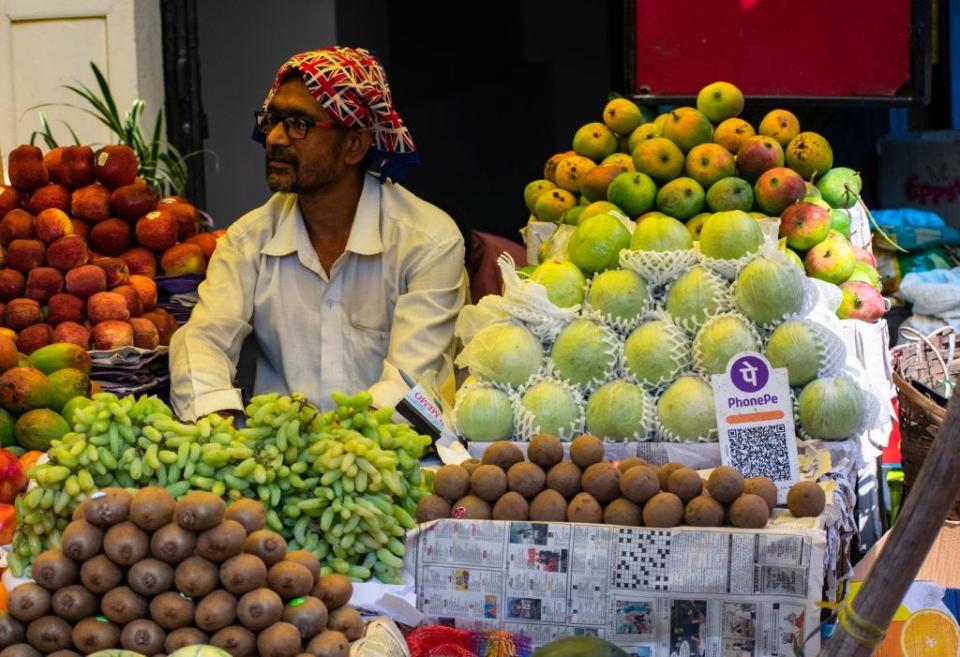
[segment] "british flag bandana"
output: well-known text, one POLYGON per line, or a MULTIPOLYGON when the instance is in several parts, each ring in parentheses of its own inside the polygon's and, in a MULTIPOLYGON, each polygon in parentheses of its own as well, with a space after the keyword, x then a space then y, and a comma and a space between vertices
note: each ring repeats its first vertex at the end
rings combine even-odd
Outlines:
POLYGON ((374 54, 362 48, 333 46, 294 55, 281 66, 263 104, 263 109, 267 108, 274 94, 290 71, 298 72, 309 91, 339 125, 346 128, 359 127, 371 129, 374 142, 370 152, 371 166, 380 170, 381 182, 387 179, 398 180, 408 168, 419 163, 414 142, 405 124, 393 107, 391 93, 384 69, 374 54))

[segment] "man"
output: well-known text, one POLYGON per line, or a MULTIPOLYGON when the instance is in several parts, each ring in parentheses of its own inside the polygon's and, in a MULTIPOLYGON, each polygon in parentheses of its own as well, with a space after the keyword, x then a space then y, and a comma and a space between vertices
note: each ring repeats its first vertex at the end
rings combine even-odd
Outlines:
POLYGON ((330 392, 369 389, 377 405, 393 405, 407 390, 399 371, 415 379, 428 369, 442 369, 445 354, 452 352, 454 322, 467 294, 463 240, 454 222, 444 213, 393 182, 416 159, 414 141, 394 108, 384 71, 373 55, 362 49, 334 47, 296 55, 283 64, 257 118, 258 134, 265 145, 267 184, 275 193, 265 204, 237 220, 217 244, 190 321, 174 335, 170 345, 171 397, 176 414, 188 421, 212 412, 242 411, 241 393, 232 384, 243 339, 252 331, 260 347, 255 392, 303 392, 312 403, 330 408, 330 392))

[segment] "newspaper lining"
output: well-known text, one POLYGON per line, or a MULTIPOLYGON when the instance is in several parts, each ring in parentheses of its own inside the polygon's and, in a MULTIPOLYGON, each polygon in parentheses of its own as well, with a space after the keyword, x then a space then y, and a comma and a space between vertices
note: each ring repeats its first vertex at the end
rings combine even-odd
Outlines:
POLYGON ((500 629, 528 636, 536 647, 570 634, 595 635, 609 640, 637 657, 691 657, 699 655, 730 657, 792 656, 819 652, 818 638, 802 643, 817 626, 824 573, 825 532, 814 518, 812 523, 776 523, 761 531, 680 527, 664 529, 557 523, 442 520, 420 531, 415 551, 418 606, 429 622, 476 630, 500 629))

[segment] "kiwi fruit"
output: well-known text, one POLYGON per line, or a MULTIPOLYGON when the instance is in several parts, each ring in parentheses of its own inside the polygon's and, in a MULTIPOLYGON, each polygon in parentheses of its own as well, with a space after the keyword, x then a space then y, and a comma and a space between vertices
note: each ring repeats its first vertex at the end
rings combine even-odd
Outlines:
POLYGON ((150 554, 155 558, 168 563, 177 564, 193 554, 196 546, 196 535, 174 523, 168 523, 154 532, 150 540, 150 554))
POLYGON ((505 472, 514 464, 525 460, 523 453, 517 445, 511 442, 502 440, 494 442, 488 446, 483 453, 481 461, 482 465, 492 465, 498 467, 505 472))
POLYGON ((192 598, 199 598, 208 594, 219 586, 219 572, 216 565, 201 556, 190 556, 177 566, 173 577, 176 590, 192 598))
POLYGON ((433 480, 433 489, 435 494, 444 499, 449 500, 455 500, 461 498, 469 492, 471 475, 461 465, 450 464, 442 466, 435 474, 433 480))
POLYGON ((234 502, 227 508, 224 519, 233 520, 240 523, 248 534, 264 528, 266 525, 266 512, 263 506, 259 501, 248 499, 242 499, 234 502))
POLYGON ((616 463, 618 469, 620 470, 621 474, 625 474, 629 470, 634 467, 647 465, 647 462, 642 458, 635 456, 633 456, 616 463))
POLYGON ((487 520, 491 519, 491 507, 486 501, 472 494, 464 497, 452 504, 451 517, 463 519, 482 520, 487 520))
POLYGON ((606 524, 628 526, 642 526, 642 508, 635 503, 623 497, 619 497, 611 502, 604 508, 603 515, 603 522, 606 524))
POLYGON ((268 587, 279 594, 285 600, 289 600, 309 594, 314 587, 314 578, 312 574, 306 567, 292 561, 282 560, 272 565, 268 570, 267 577, 268 587))
POLYGON ((621 494, 628 499, 638 504, 643 504, 660 491, 660 481, 655 469, 646 465, 637 465, 629 469, 621 475, 619 484, 621 494))
POLYGON ((262 559, 252 554, 241 554, 229 559, 221 565, 219 575, 223 588, 232 593, 239 596, 252 590, 260 588, 266 585, 267 569, 262 559))
POLYGON ((243 543, 247 536, 245 528, 237 521, 226 519, 217 525, 200 533, 197 538, 196 554, 214 562, 221 562, 241 552, 243 543))
POLYGON ((307 652, 317 657, 348 657, 350 649, 350 643, 344 634, 338 631, 328 629, 314 637, 307 646, 307 652))
POLYGON ((319 559, 311 552, 303 550, 287 552, 284 560, 295 562, 304 566, 310 571, 313 578, 313 582, 311 589, 315 584, 321 573, 321 565, 319 559))
POLYGON ((541 522, 566 522, 567 503, 566 499, 557 491, 550 489, 546 489, 541 492, 530 502, 529 509, 529 520, 541 522))
POLYGON ((487 464, 479 466, 470 477, 470 486, 472 494, 482 499, 487 502, 494 502, 507 491, 507 479, 504 470, 496 466, 487 464))
POLYGON ((483 464, 481 460, 474 458, 463 460, 459 465, 467 470, 468 474, 471 475, 476 468, 483 464))
POLYGON ((149 656, 163 652, 166 633, 157 623, 146 619, 139 619, 127 624, 123 629, 120 636, 120 643, 123 649, 132 651, 149 656))
POLYGON ((48 614, 34 620, 27 626, 26 635, 27 640, 30 645, 45 655, 58 650, 71 649, 71 625, 63 619, 48 614))
POLYGON ((567 521, 579 523, 601 523, 603 519, 603 510, 601 506, 595 498, 589 493, 583 492, 576 495, 569 503, 567 509, 567 521))
POLYGON ((149 550, 150 540, 147 534, 133 523, 128 520, 110 527, 104 537, 103 552, 116 564, 122 566, 131 566, 146 557, 149 550))
POLYGON ((715 498, 705 495, 699 495, 688 502, 684 510, 684 520, 688 525, 702 527, 719 527, 723 525, 725 513, 723 506, 715 498))
POLYGON ((547 488, 558 492, 566 499, 571 499, 581 491, 581 485, 582 471, 577 465, 571 462, 561 462, 554 466, 547 472, 546 481, 547 488))
POLYGON ((80 585, 72 585, 67 587, 60 589, 53 594, 51 602, 51 609, 53 614, 70 622, 77 622, 84 618, 92 616, 98 613, 99 606, 98 599, 84 587, 80 585))
POLYGON ((79 519, 71 522, 64 530, 61 536, 61 550, 68 558, 81 562, 91 558, 101 551, 103 538, 103 530, 84 519, 79 519))
POLYGON ((493 507, 492 512, 492 520, 504 520, 523 521, 529 519, 529 504, 525 498, 517 492, 509 491, 499 498, 493 507))
POLYGON ((753 494, 745 494, 736 499, 729 509, 730 521, 736 528, 759 529, 767 526, 770 512, 766 502, 763 498, 753 494))
POLYGON ((428 495, 420 500, 417 505, 415 513, 415 518, 418 523, 422 523, 427 522, 441 518, 449 518, 451 514, 451 504, 437 495, 428 495))
POLYGON ((47 614, 51 607, 51 595, 48 590, 32 582, 26 582, 16 587, 8 596, 8 611, 15 619, 24 623, 28 623, 47 614))
POLYGON ((209 645, 219 648, 229 653, 233 657, 250 657, 255 653, 256 647, 256 637, 250 630, 238 625, 233 625, 222 629, 216 633, 210 638, 209 645))
POLYGON ((253 632, 259 632, 280 620, 283 610, 283 603, 278 593, 266 588, 260 588, 244 594, 238 601, 236 611, 237 617, 242 625, 253 632))
POLYGON ((507 483, 509 490, 518 493, 527 499, 531 499, 541 492, 544 487, 546 479, 546 475, 543 469, 538 465, 531 462, 521 462, 513 465, 507 473, 507 483))
POLYGON ((176 592, 168 591, 153 598, 150 603, 150 617, 167 631, 191 625, 194 619, 196 605, 194 601, 176 592))
POLYGON ((294 625, 284 622, 276 622, 257 636, 257 648, 259 657, 296 657, 300 652, 302 642, 299 631, 294 625))
MULTIPOLYGON (((168 633, 164 642, 164 650, 169 654, 173 653, 182 648, 195 645, 206 645, 209 639, 208 635, 195 627, 183 627, 168 633)), ((232 653, 236 657, 237 653, 232 653)))
POLYGON ((328 611, 333 611, 347 604, 352 596, 353 592, 353 585, 350 579, 344 575, 336 573, 330 573, 332 574, 322 575, 318 580, 312 595, 324 603, 328 611))
POLYGON ((84 505, 84 516, 87 521, 99 527, 109 527, 128 520, 132 498, 131 494, 123 488, 109 487, 96 492, 89 497, 84 505))
POLYGON ((643 508, 642 518, 644 525, 649 527, 664 528, 675 527, 682 521, 684 514, 684 504, 678 496, 669 492, 662 492, 655 495, 647 501, 643 508))
POLYGON ((796 517, 816 517, 824 510, 826 503, 826 497, 822 488, 815 481, 805 480, 795 484, 789 489, 787 497, 787 506, 792 515, 796 517))
POLYGON ((118 586, 123 580, 123 571, 105 555, 100 554, 85 562, 80 569, 80 582, 93 594, 102 595, 118 586))
POLYGON ((143 530, 151 532, 156 530, 172 521, 176 502, 174 496, 167 489, 157 486, 150 486, 142 489, 134 495, 131 501, 129 516, 131 521, 143 530))
POLYGON ((617 498, 620 494, 620 483, 621 473, 615 466, 605 461, 588 465, 581 478, 581 489, 590 494, 601 504, 606 504, 617 498))
POLYGON ((77 579, 78 569, 77 564, 63 554, 60 550, 48 549, 42 553, 35 559, 31 568, 31 575, 37 584, 50 591, 54 591, 74 583, 77 579))
POLYGON ((174 521, 183 528, 191 531, 198 532, 206 530, 216 526, 225 519, 226 504, 220 496, 206 491, 193 491, 178 500, 175 505, 174 512, 174 521))
POLYGON ((555 436, 550 434, 540 433, 532 437, 527 449, 527 458, 542 469, 547 470, 563 460, 563 443, 555 436))
POLYGON ((15 644, 22 643, 25 639, 25 627, 21 622, 15 619, 9 614, 0 616, 0 646, 10 646, 15 644))
POLYGON ((349 642, 355 641, 362 636, 364 628, 364 623, 359 613, 351 607, 344 606, 331 612, 328 617, 327 628, 331 630, 338 631, 344 634, 349 642))
POLYGON ((763 476, 747 478, 744 483, 743 493, 755 494, 763 498, 767 502, 771 515, 777 505, 778 499, 778 490, 776 485, 770 478, 763 476))
POLYGON ((28 644, 24 643, 17 643, 9 646, 1 651, 0 652, 0 657, 42 657, 41 653, 28 644))
POLYGON ((259 557, 267 567, 282 560, 286 554, 287 544, 284 538, 278 533, 268 530, 258 530, 248 535, 242 546, 243 553, 252 554, 259 557))
POLYGON ((88 618, 81 621, 73 627, 71 636, 74 645, 78 651, 84 654, 88 654, 119 647, 121 631, 118 626, 108 621, 95 618, 88 618))
POLYGON ((678 496, 684 504, 700 494, 703 488, 703 482, 698 473, 690 467, 682 467, 673 471, 669 476, 666 490, 678 496))
POLYGON ((173 584, 174 576, 174 571, 171 565, 153 558, 146 558, 137 562, 130 567, 127 574, 127 582, 130 588, 136 592, 145 596, 150 597, 169 590, 173 584))
POLYGON ((327 624, 328 616, 328 610, 322 601, 311 595, 291 601, 284 607, 281 620, 292 624, 297 627, 303 640, 307 641, 325 629, 327 624))
POLYGON ((745 488, 745 481, 741 473, 731 466, 719 466, 713 469, 707 481, 706 487, 711 497, 723 505, 729 505, 743 493, 745 488))
POLYGON ((574 439, 570 445, 570 455, 571 461, 577 465, 582 471, 590 466, 603 460, 604 456, 604 449, 602 441, 598 438, 589 434, 583 434, 574 439))
POLYGON ((147 600, 127 587, 117 587, 106 593, 101 600, 101 613, 113 622, 119 625, 123 625, 136 619, 146 617, 149 608, 147 600))
POLYGON ((685 466, 681 463, 672 461, 660 466, 657 470, 660 488, 663 492, 668 490, 668 481, 671 474, 676 470, 685 466))
POLYGON ((202 598, 196 607, 194 618, 196 627, 207 632, 215 632, 228 626, 235 622, 237 615, 237 598, 225 590, 220 589, 212 592, 202 598))

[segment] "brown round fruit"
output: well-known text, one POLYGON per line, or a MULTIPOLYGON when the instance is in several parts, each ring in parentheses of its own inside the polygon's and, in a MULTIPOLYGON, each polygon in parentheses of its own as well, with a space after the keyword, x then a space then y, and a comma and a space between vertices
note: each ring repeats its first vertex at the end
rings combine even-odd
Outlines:
POLYGON ((292 624, 297 627, 303 640, 308 641, 327 627, 328 613, 327 608, 321 600, 310 595, 306 597, 292 601, 285 606, 282 615, 282 620, 292 624))
POLYGON ((582 471, 577 465, 571 462, 561 462, 552 467, 548 472, 546 478, 546 482, 547 488, 557 492, 567 499, 572 499, 575 495, 581 491, 581 483, 582 471))
POLYGON ((793 516, 798 517, 816 517, 824 510, 826 503, 826 497, 822 488, 815 481, 804 480, 793 485, 788 492, 787 499, 787 506, 793 516))
POLYGON ((67 644, 72 639, 74 645, 79 652, 87 655, 101 651, 119 647, 121 630, 113 623, 95 618, 88 618, 81 621, 73 627, 72 634, 67 637, 67 644))
POLYGON ((256 636, 244 627, 237 625, 233 625, 219 631, 210 638, 209 644, 227 652, 233 657, 249 657, 254 654, 256 647, 256 636))
POLYGON ((149 551, 150 540, 147 534, 133 523, 125 521, 110 527, 104 535, 103 548, 105 554, 115 563, 120 566, 130 566, 146 557, 149 551))
POLYGON ((473 471, 478 467, 483 464, 479 459, 474 458, 470 458, 460 463, 461 467, 467 470, 468 474, 472 475, 473 471))
POLYGON ((648 465, 644 459, 634 456, 620 461, 616 464, 621 473, 624 474, 633 467, 639 466, 648 465))
POLYGON ((252 590, 260 588, 266 585, 267 569, 262 559, 252 554, 241 554, 231 558, 222 564, 220 568, 220 580, 224 588, 235 595, 242 595, 252 590))
POLYGON ((63 619, 48 615, 35 619, 27 626, 26 637, 29 644, 46 656, 55 651, 69 649, 73 647, 71 643, 71 625, 63 619))
POLYGON ((719 527, 723 525, 725 513, 723 506, 715 499, 706 495, 700 495, 690 500, 687 504, 684 511, 684 518, 687 524, 692 526, 707 527, 719 527))
POLYGON ((25 626, 10 615, 0 616, 0 646, 10 646, 21 643, 25 640, 25 626))
POLYGON ((589 467, 589 466, 602 461, 604 457, 604 449, 602 441, 598 438, 589 434, 583 434, 572 441, 570 448, 570 455, 571 461, 577 465, 582 471, 589 467))
MULTIPOLYGON (((16 643, 9 646, 0 651, 0 657, 44 657, 38 651, 28 644, 24 643, 16 643)), ((345 653, 343 657, 347 657, 345 653)))
POLYGON ((643 524, 649 527, 667 528, 677 526, 682 521, 684 512, 684 505, 678 496, 669 492, 661 492, 648 500, 643 509, 643 524))
POLYGON ((80 582, 92 593, 102 595, 112 590, 123 581, 123 572, 117 565, 110 561, 106 555, 99 554, 88 561, 84 562, 80 570, 80 582))
POLYGON ((350 607, 344 606, 329 613, 327 625, 328 629, 341 632, 350 641, 355 641, 361 637, 363 633, 364 625, 362 618, 356 610, 350 607))
POLYGON ((291 561, 284 560, 276 563, 268 569, 267 577, 268 587, 279 594, 285 600, 289 600, 309 594, 314 587, 314 579, 312 574, 306 567, 291 561))
POLYGON ((238 602, 236 597, 223 589, 212 592, 202 598, 197 605, 194 616, 194 623, 201 630, 211 633, 218 631, 234 623, 236 619, 238 602))
POLYGON ((226 510, 225 519, 234 520, 242 524, 248 534, 264 528, 266 525, 266 513, 261 503, 257 501, 248 499, 242 499, 232 503, 226 510))
POLYGON ((74 623, 84 618, 95 615, 99 608, 98 600, 94 595, 81 585, 72 585, 67 587, 60 589, 53 594, 51 602, 51 613, 70 622, 74 623))
POLYGON ((660 481, 655 469, 647 465, 638 465, 628 469, 620 478, 620 490, 622 495, 628 499, 638 504, 644 504, 660 491, 660 481))
POLYGON ((290 623, 277 622, 260 633, 257 639, 257 648, 259 657, 295 657, 300 653, 301 641, 299 630, 290 623))
POLYGON ((509 490, 518 493, 527 499, 532 499, 543 490, 546 479, 545 471, 537 464, 530 462, 521 462, 513 465, 507 473, 507 483, 509 490))
POLYGON ((449 518, 451 514, 451 504, 437 495, 428 495, 420 500, 417 505, 415 513, 415 518, 417 523, 423 523, 442 518, 449 518))
POLYGON ((287 552, 285 560, 301 564, 311 572, 313 579, 312 587, 320 576, 321 570, 321 564, 318 558, 311 552, 303 550, 287 552))
POLYGON ((591 464, 584 472, 581 481, 581 489, 590 494, 601 504, 609 503, 620 495, 620 481, 621 475, 619 470, 608 461, 591 464))
POLYGON ((673 471, 668 478, 667 491, 675 494, 685 503, 697 496, 702 492, 703 484, 702 480, 697 472, 691 468, 686 467, 682 467, 673 471))
POLYGON ((494 502, 507 491, 507 479, 503 469, 493 465, 481 465, 470 477, 470 485, 473 494, 487 502, 494 502))
POLYGON ((117 587, 106 593, 101 600, 101 613, 109 619, 121 626, 134 620, 145 617, 149 608, 147 600, 127 587, 117 587))
POLYGON ((496 441, 489 445, 485 450, 482 456, 482 465, 493 465, 498 467, 505 472, 515 463, 523 461, 524 457, 523 453, 516 444, 508 441, 496 441))
POLYGON ((173 564, 178 564, 193 554, 196 546, 196 535, 175 523, 171 522, 155 531, 150 540, 150 552, 152 556, 165 562, 173 564))
POLYGON ((455 500, 461 498, 469 492, 470 484, 470 475, 462 466, 451 464, 442 467, 437 471, 434 477, 433 482, 434 493, 440 497, 447 500, 455 500))
POLYGON ((152 621, 144 619, 139 619, 126 625, 121 632, 120 643, 123 649, 136 652, 145 655, 156 655, 163 652, 167 633, 158 625, 152 621))
POLYGON ((642 523, 642 510, 640 506, 625 498, 621 497, 614 500, 608 504, 604 510, 603 517, 603 522, 610 525, 633 526, 640 526, 642 523))
POLYGON ((259 632, 280 620, 283 610, 283 603, 278 593, 266 588, 261 588, 248 592, 239 599, 236 611, 237 617, 242 625, 253 632, 259 632))
POLYGON ((659 467, 657 470, 661 490, 666 491, 668 490, 668 481, 671 474, 676 470, 685 466, 680 463, 671 461, 659 467))
POLYGON ((307 646, 307 652, 317 657, 348 657, 350 649, 350 644, 346 637, 343 633, 331 630, 327 630, 314 637, 307 646))
POLYGON ((153 558, 147 558, 139 561, 131 566, 127 574, 127 582, 131 589, 144 596, 151 597, 169 590, 173 584, 174 576, 174 571, 171 565, 153 558))
POLYGON ((567 522, 600 524, 603 519, 603 510, 601 506, 591 494, 583 492, 575 496, 568 505, 567 512, 567 522))
POLYGON ((550 489, 546 489, 539 494, 531 501, 529 509, 529 519, 533 521, 542 522, 562 522, 566 521, 567 502, 563 496, 557 491, 550 489))
POLYGON ((707 481, 706 487, 711 497, 718 501, 720 504, 729 505, 740 496, 744 492, 745 482, 743 476, 736 469, 729 466, 719 466, 712 471, 707 481))
POLYGON ((769 520, 769 509, 763 498, 752 494, 743 494, 729 508, 730 520, 734 527, 749 529, 760 529, 765 527, 769 520))
POLYGON ((31 569, 31 573, 36 583, 49 591, 54 591, 74 583, 77 579, 78 569, 77 564, 65 556, 60 550, 50 549, 42 553, 35 559, 31 569))
POLYGON ((172 521, 176 501, 172 494, 164 488, 156 486, 151 486, 142 489, 132 498, 130 506, 130 520, 139 527, 147 531, 151 532, 156 530, 172 521))
POLYGON ((279 534, 269 530, 259 530, 250 534, 244 541, 242 547, 242 552, 258 556, 262 560, 267 567, 271 566, 284 558, 287 548, 287 544, 284 538, 279 534))
POLYGON ((214 527, 200 533, 197 539, 196 554, 214 562, 222 562, 240 553, 247 534, 243 525, 236 521, 226 519, 214 527))
POLYGON ((523 521, 529 519, 529 504, 523 496, 516 492, 510 491, 499 498, 493 507, 492 512, 492 520, 515 521, 523 521))
POLYGON ((226 511, 226 505, 220 496, 206 491, 194 491, 189 493, 176 502, 174 512, 175 522, 181 527, 190 531, 199 532, 215 527, 223 521, 226 511))
POLYGON ((455 502, 451 506, 451 517, 460 519, 487 520, 491 519, 492 511, 490 505, 482 499, 472 494, 466 496, 455 502))
POLYGON ((744 483, 744 493, 754 494, 760 496, 766 501, 771 514, 777 505, 778 499, 778 490, 776 485, 770 478, 763 476, 747 478, 744 483))
POLYGON ((91 495, 85 505, 85 516, 87 521, 99 527, 108 527, 128 520, 132 496, 123 488, 106 488, 91 495))
POLYGON ((88 522, 84 519, 79 519, 71 522, 64 530, 61 537, 61 550, 68 558, 82 563, 99 553, 102 547, 103 531, 98 527, 88 522))
POLYGON ((537 465, 544 470, 548 470, 555 465, 563 460, 564 451, 562 442, 556 436, 541 433, 533 436, 528 447, 527 454, 529 461, 537 465))
POLYGON ((218 567, 207 559, 199 556, 192 556, 180 563, 177 567, 173 577, 176 590, 192 598, 199 598, 205 596, 216 588, 220 583, 218 567))
POLYGON ((164 643, 164 649, 168 655, 182 648, 195 645, 205 645, 208 641, 208 636, 203 632, 193 627, 183 627, 168 633, 164 643))
POLYGON ((17 586, 8 596, 8 611, 13 618, 24 623, 28 623, 47 614, 51 607, 51 595, 48 590, 32 582, 27 582, 17 586))
POLYGON ((333 573, 326 575, 322 575, 317 582, 312 595, 324 603, 329 612, 341 607, 347 604, 352 596, 353 590, 353 586, 351 580, 342 574, 333 573))
POLYGON ((168 631, 191 625, 194 619, 196 604, 191 600, 186 598, 179 593, 170 591, 156 596, 150 603, 150 617, 163 628, 168 631))

